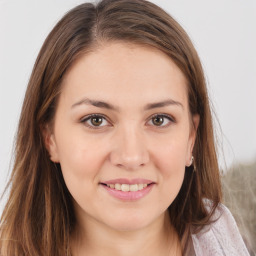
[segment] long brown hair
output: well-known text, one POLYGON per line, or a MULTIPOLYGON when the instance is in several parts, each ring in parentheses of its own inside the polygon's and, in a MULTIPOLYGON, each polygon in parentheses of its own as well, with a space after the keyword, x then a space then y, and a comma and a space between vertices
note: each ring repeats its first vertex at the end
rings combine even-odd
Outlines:
POLYGON ((171 221, 176 229, 182 241, 192 226, 200 228, 209 223, 211 216, 221 199, 221 193, 218 164, 216 154, 211 113, 204 75, 199 58, 187 34, 173 18, 159 7, 149 2, 142 0, 104 0, 95 5, 85 3, 73 9, 64 16, 53 29, 43 44, 33 69, 24 100, 17 133, 14 165, 9 184, 10 190, 9 198, 2 214, 0 228, 0 252, 1 256, 26 255, 58 256, 71 255, 69 241, 70 235, 76 222, 71 196, 64 182, 59 164, 51 162, 43 141, 43 127, 53 121, 58 98, 61 90, 62 78, 71 65, 82 55, 106 42, 117 41, 126 41, 137 44, 150 46, 159 49, 170 57, 183 72, 188 82, 188 93, 190 110, 191 114, 199 114, 200 122, 197 132, 197 137, 193 152, 197 169, 195 173, 191 168, 187 168, 183 184, 178 195, 169 208, 171 221), (210 199, 213 211, 206 211, 204 199, 210 199))

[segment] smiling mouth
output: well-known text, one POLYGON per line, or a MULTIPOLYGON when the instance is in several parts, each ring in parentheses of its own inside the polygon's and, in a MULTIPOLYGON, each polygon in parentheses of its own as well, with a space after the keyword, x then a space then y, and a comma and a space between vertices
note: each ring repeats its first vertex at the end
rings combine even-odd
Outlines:
POLYGON ((99 183, 110 195, 119 200, 124 201, 133 201, 141 199, 147 195, 148 194, 149 194, 153 187, 156 183, 151 180, 141 179, 135 179, 131 180, 127 179, 114 179, 116 180, 111 180, 99 183))
POLYGON ((148 184, 144 183, 145 184, 139 183, 141 184, 122 184, 118 183, 114 184, 107 184, 101 183, 101 184, 106 186, 112 189, 125 192, 134 192, 142 190, 153 183, 148 184))

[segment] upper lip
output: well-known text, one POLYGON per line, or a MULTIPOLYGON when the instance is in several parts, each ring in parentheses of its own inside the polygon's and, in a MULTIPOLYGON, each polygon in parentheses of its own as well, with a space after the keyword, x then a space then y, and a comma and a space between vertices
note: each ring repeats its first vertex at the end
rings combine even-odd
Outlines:
POLYGON ((114 179, 101 182, 99 183, 106 184, 130 184, 128 185, 137 184, 147 184, 156 183, 151 180, 141 178, 129 179, 124 178, 120 178, 118 179, 114 179))

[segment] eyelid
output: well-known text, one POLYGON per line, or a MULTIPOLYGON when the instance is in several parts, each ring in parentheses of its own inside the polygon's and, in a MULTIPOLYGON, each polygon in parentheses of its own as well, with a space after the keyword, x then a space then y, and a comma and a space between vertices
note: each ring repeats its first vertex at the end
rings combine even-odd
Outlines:
POLYGON ((156 117, 160 117, 167 118, 170 122, 168 124, 161 126, 157 126, 153 124, 150 125, 153 126, 157 128, 163 128, 170 127, 168 126, 172 124, 170 123, 176 123, 176 121, 174 117, 168 114, 162 113, 157 113, 152 115, 148 118, 148 119, 146 123, 147 123, 148 125, 149 121, 153 121, 151 120, 156 117))
POLYGON ((111 122, 109 121, 109 117, 108 119, 104 114, 97 114, 93 113, 95 114, 90 114, 85 116, 80 119, 80 122, 84 124, 87 127, 91 129, 101 129, 108 126, 112 126, 111 122), (92 118, 94 117, 98 117, 102 118, 108 122, 108 125, 98 126, 89 125, 87 122, 88 121, 92 118))

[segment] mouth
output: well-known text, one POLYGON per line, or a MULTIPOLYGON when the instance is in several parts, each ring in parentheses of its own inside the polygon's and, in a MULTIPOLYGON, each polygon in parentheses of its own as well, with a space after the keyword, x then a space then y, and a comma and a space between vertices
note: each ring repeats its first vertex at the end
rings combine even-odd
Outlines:
POLYGON ((133 184, 122 184, 118 183, 112 184, 114 183, 109 184, 101 183, 101 184, 110 188, 118 191, 129 192, 134 192, 143 190, 143 189, 152 184, 154 183, 148 183, 150 184, 145 183, 133 184))
POLYGON ((112 196, 118 199, 129 201, 137 200, 142 198, 148 194, 156 183, 152 181, 143 179, 130 180, 122 179, 116 179, 118 180, 113 180, 100 183, 99 184, 112 196))

